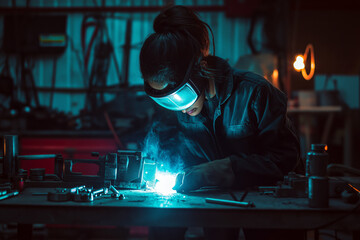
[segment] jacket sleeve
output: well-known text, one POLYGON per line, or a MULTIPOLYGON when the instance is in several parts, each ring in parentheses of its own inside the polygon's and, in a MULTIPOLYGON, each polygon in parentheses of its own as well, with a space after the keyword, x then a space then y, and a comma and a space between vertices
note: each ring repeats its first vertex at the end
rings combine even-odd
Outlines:
POLYGON ((299 142, 291 123, 286 115, 287 107, 287 102, 285 94, 272 86, 262 85, 255 89, 254 99, 251 104, 251 120, 253 125, 256 130, 256 142, 258 150, 255 154, 240 154, 230 156, 232 166, 236 179, 236 186, 242 188, 251 186, 270 185, 276 184, 277 181, 281 181, 288 172, 293 170, 299 158, 299 142))

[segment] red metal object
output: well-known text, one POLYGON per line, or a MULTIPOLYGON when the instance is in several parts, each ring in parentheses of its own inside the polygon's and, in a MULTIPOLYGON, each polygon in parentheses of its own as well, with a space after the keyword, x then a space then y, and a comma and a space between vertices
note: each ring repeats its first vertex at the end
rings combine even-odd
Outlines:
MULTIPOLYGON (((115 141, 111 138, 93 138, 95 139, 87 138, 40 138, 23 137, 19 139, 20 155, 50 154, 61 154, 66 159, 96 159, 98 158, 90 156, 92 152, 97 152, 101 155, 111 152, 117 152, 117 147, 115 141)), ((40 160, 22 160, 20 164, 20 168, 28 170, 32 168, 45 168, 47 174, 54 173, 54 159, 44 159, 40 160)), ((97 175, 98 170, 98 166, 95 164, 76 163, 73 167, 73 172, 80 172, 85 175, 97 175)))

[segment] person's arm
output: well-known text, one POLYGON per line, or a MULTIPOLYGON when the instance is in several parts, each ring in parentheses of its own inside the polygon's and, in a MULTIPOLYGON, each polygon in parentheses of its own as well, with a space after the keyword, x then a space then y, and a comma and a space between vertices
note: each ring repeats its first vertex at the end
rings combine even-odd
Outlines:
POLYGON ((242 154, 230 156, 232 166, 236 179, 236 186, 243 187, 274 184, 278 181, 283 179, 284 175, 293 170, 299 158, 299 144, 298 139, 286 114, 287 109, 286 98, 284 94, 278 90, 265 85, 258 89, 255 100, 253 101, 252 108, 254 118, 252 121, 258 132, 257 137, 257 142, 259 150, 257 154, 246 155, 242 154))
POLYGON ((255 154, 248 155, 241 153, 229 156, 223 159, 213 161, 195 166, 184 172, 184 178, 178 178, 183 180, 182 184, 177 184, 175 189, 179 191, 189 191, 204 186, 214 185, 224 187, 230 187, 243 188, 251 186, 268 185, 274 184, 278 181, 283 179, 283 176, 293 169, 297 161, 299 154, 299 145, 298 140, 286 115, 286 99, 285 95, 276 89, 265 85, 257 90, 256 96, 253 101, 251 110, 254 116, 251 120, 257 130, 257 136, 256 147, 260 150, 255 154))

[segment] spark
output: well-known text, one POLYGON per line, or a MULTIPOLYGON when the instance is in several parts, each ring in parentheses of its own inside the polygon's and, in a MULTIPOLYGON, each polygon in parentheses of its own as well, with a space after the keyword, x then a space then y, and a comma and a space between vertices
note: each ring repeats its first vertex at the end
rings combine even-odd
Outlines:
POLYGON ((175 173, 165 172, 158 171, 157 170, 156 175, 155 191, 163 195, 169 195, 176 192, 176 191, 172 189, 175 185, 176 175, 175 173))

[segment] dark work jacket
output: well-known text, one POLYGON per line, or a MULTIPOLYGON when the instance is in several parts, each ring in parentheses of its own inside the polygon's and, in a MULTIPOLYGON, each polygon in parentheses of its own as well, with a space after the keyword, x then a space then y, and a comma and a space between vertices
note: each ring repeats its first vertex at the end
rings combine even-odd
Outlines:
POLYGON ((194 117, 178 112, 178 119, 183 136, 183 142, 185 146, 183 159, 186 167, 206 162, 229 157, 236 177, 236 188, 265 185, 271 185, 282 179, 288 172, 293 170, 299 158, 299 141, 286 114, 287 110, 287 99, 285 94, 276 88, 261 76, 250 72, 246 72, 233 69, 224 59, 213 57, 217 71, 215 83, 217 103, 211 117, 201 114, 194 117), (211 118, 212 124, 208 124, 211 118))

